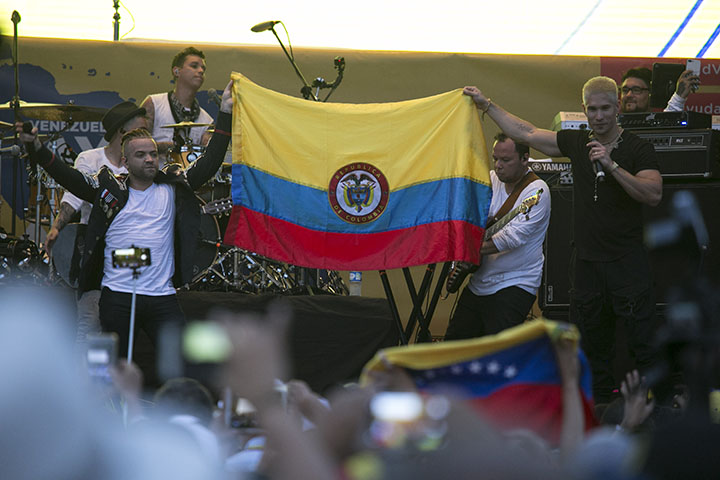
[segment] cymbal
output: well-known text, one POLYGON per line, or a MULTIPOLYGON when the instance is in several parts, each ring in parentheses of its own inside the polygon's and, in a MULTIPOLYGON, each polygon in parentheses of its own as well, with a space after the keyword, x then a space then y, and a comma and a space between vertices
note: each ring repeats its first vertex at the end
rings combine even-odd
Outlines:
MULTIPOLYGON (((51 136, 50 134, 38 134, 37 136, 39 140, 43 143, 48 140, 51 136)), ((6 136, 1 138, 0 137, 0 141, 4 142, 7 141, 11 141, 15 139, 15 137, 13 136, 6 136)))
POLYGON ((196 123, 185 121, 187 122, 182 122, 174 124, 166 125, 160 127, 162 128, 183 128, 206 127, 211 126, 214 124, 200 123, 196 123))
MULTIPOLYGON (((84 121, 94 121, 101 120, 107 110, 106 108, 90 106, 82 106, 71 104, 29 103, 21 100, 19 107, 20 112, 27 117, 43 120, 71 122, 84 121)), ((13 106, 10 101, 0 105, 0 110, 12 110, 13 106)))

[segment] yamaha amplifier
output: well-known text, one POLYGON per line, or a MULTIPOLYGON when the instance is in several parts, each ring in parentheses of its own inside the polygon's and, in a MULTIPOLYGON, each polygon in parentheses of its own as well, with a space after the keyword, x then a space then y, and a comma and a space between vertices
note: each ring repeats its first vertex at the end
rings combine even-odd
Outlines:
POLYGON ((635 131, 633 133, 649 142, 654 146, 657 156, 660 171, 663 177, 678 178, 720 178, 720 131, 708 129, 689 129, 687 130, 657 130, 635 131))

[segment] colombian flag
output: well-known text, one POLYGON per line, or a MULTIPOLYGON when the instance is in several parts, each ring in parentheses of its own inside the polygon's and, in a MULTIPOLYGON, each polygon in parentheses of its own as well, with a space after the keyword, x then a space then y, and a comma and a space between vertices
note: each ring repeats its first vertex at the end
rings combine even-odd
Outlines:
MULTIPOLYGON (((468 340, 451 341, 434 344, 421 344, 383 349, 365 367, 363 375, 374 370, 385 370, 380 357, 384 356, 391 364, 403 368, 412 379, 420 392, 431 393, 454 393, 466 398, 490 421, 502 429, 522 428, 531 429, 552 443, 558 445, 562 423, 562 398, 561 379, 552 342, 561 336, 577 342, 579 336, 575 326, 544 320, 534 320, 494 335, 468 340)), ((579 387, 584 409, 586 430, 594 425, 590 367, 584 355, 578 348, 581 369, 579 387)))
POLYGON ((240 74, 233 73, 234 84, 232 193, 233 209, 224 242, 277 260, 301 266, 338 270, 369 270, 397 268, 453 260, 478 262, 491 196, 489 173, 490 163, 480 122, 472 101, 459 90, 415 100, 382 104, 345 104, 313 102, 280 94, 256 85, 240 74))

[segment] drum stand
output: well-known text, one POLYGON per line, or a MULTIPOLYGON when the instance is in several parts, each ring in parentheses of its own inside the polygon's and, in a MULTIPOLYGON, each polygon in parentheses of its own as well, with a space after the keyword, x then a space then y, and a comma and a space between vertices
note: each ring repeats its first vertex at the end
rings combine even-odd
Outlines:
MULTIPOLYGON (((56 201, 55 192, 58 186, 54 179, 50 178, 38 164, 35 171, 36 176, 37 188, 36 194, 34 242, 39 246, 41 243, 41 213, 42 203, 45 198, 43 194, 43 188, 49 190, 49 195, 48 199, 49 205, 49 223, 48 228, 52 228, 55 216, 55 205, 56 201), (46 177, 50 179, 45 181, 46 177)), ((62 130, 53 135, 50 140, 51 144, 51 150, 54 156, 57 156, 57 140, 61 135, 65 131, 72 126, 73 122, 70 120, 62 130)))
POLYGON ((278 268, 277 272, 272 266, 265 265, 262 261, 255 260, 248 252, 237 247, 232 247, 220 255, 206 271, 203 278, 214 274, 226 285, 235 290, 250 293, 261 293, 273 289, 282 292, 286 292, 294 287, 292 280, 278 268), (225 261, 232 257, 232 266, 231 271, 223 267, 225 261), (244 275, 241 268, 244 263, 248 268, 248 273, 244 275))

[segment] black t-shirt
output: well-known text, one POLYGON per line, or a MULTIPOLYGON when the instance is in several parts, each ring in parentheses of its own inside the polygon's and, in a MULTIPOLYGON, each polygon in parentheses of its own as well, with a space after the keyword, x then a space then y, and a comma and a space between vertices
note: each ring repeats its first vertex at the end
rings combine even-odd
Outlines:
MULTIPOLYGON (((594 200, 595 174, 589 158, 589 130, 563 130, 557 133, 557 142, 561 152, 571 159, 574 185, 574 236, 578 257, 584 260, 595 261, 613 261, 642 246, 643 232, 642 205, 628 195, 611 174, 606 174, 604 182, 597 182, 597 201, 594 200)), ((633 174, 646 169, 659 169, 653 145, 624 130, 618 145, 611 153, 611 158, 624 169, 633 174)))

